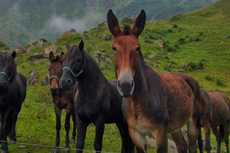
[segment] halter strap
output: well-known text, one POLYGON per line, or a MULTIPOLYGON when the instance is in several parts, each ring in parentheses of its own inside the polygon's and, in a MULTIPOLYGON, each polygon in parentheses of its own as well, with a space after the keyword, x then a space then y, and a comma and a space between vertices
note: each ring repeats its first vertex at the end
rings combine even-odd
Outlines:
POLYGON ((49 80, 53 79, 51 78, 55 78, 59 81, 57 82, 60 82, 59 78, 56 76, 53 76, 49 77, 49 80))
POLYGON ((6 80, 8 80, 9 81, 12 77, 13 76, 9 77, 8 76, 5 72, 0 72, 0 75, 4 75, 6 80))
POLYGON ((63 70, 69 70, 75 79, 76 78, 83 72, 83 69, 79 70, 81 71, 79 72, 75 75, 75 73, 68 67, 63 67, 63 70))

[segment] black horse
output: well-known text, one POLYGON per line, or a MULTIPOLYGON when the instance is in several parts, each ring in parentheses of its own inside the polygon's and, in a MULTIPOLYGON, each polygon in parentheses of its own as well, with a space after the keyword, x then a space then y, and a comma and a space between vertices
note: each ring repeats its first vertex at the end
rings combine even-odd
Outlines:
POLYGON ((10 135, 10 140, 12 141, 16 141, 16 137, 15 129, 18 113, 19 113, 21 109, 21 105, 24 100, 26 96, 26 78, 21 74, 16 72, 16 65, 13 59, 17 56, 15 50, 11 55, 1 54, 0 55, 0 104, 1 124, 1 136, 0 140, 2 141, 1 145, 1 149, 4 151, 8 150, 7 149, 7 135, 11 134, 10 135))
POLYGON ((121 105, 122 99, 117 90, 116 85, 116 80, 111 81, 107 81, 106 79, 100 70, 97 64, 87 53, 84 49, 84 44, 82 40, 78 45, 73 45, 72 47, 67 44, 67 51, 63 58, 63 74, 60 80, 62 88, 69 88, 78 81, 78 91, 75 97, 75 108, 77 124, 77 142, 76 146, 77 152, 82 152, 84 145, 84 141, 85 139, 87 126, 91 123, 95 124, 96 130, 95 140, 94 143, 94 147, 97 152, 100 152, 102 149, 102 141, 104 130, 105 123, 116 123, 121 135, 122 141, 122 148, 121 152, 133 152, 134 146, 130 138, 127 124, 124 119, 122 115, 121 105))

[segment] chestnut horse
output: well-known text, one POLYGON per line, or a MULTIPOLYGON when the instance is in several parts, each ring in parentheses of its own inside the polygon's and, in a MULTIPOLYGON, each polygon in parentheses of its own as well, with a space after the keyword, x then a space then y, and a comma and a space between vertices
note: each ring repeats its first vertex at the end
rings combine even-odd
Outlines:
POLYGON ((156 140, 157 152, 167 152, 168 146, 167 141, 167 133, 170 133, 177 146, 178 152, 187 152, 187 146, 179 129, 187 123, 191 116, 193 111, 193 107, 194 97, 191 89, 183 79, 169 73, 158 73, 151 69, 144 61, 141 51, 140 43, 138 41, 138 37, 142 32, 144 28, 146 20, 146 13, 142 10, 136 20, 132 29, 128 26, 125 26, 123 31, 121 31, 116 17, 110 9, 107 15, 108 26, 113 38, 112 48, 114 52, 114 59, 116 78, 118 79, 117 84, 117 89, 123 98, 122 107, 123 115, 129 126, 129 132, 133 142, 138 149, 138 152, 146 152, 145 146, 146 144, 146 135, 153 136, 156 140))
POLYGON ((19 113, 21 109, 21 105, 24 100, 26 96, 26 86, 27 88, 26 78, 21 74, 16 72, 16 65, 13 59, 17 56, 15 51, 10 55, 8 55, 0 54, 0 103, 1 125, 1 135, 0 140, 4 142, 1 142, 1 148, 5 153, 7 149, 8 149, 6 139, 7 141, 7 135, 10 134, 10 140, 12 141, 16 141, 16 135, 15 130, 17 118, 19 113))
MULTIPOLYGON (((201 127, 203 127, 206 141, 205 146, 207 152, 210 152, 210 127, 211 105, 210 105, 208 100, 205 100, 205 98, 203 96, 201 97, 199 84, 198 83, 194 78, 184 73, 176 72, 171 72, 171 74, 175 75, 182 78, 191 88, 194 96, 194 102, 192 118, 192 119, 189 121, 194 123, 192 124, 196 126, 194 127, 190 127, 188 123, 188 138, 189 144, 188 148, 190 153, 192 152, 196 152, 197 149, 196 142, 198 135, 201 131, 201 127)), ((198 141, 200 152, 202 152, 202 140, 200 141, 198 141)))
POLYGON ((76 84, 72 86, 71 86, 69 90, 62 90, 59 85, 59 81, 61 77, 62 73, 62 61, 61 61, 64 54, 62 52, 60 56, 57 55, 55 59, 53 52, 51 51, 49 55, 50 64, 49 69, 50 90, 51 93, 54 106, 54 110, 56 115, 56 138, 54 152, 58 151, 58 147, 60 143, 60 139, 61 119, 61 109, 65 109, 66 114, 65 119, 65 128, 66 134, 65 147, 65 151, 69 151, 69 138, 70 122, 70 118, 72 115, 73 127, 72 136, 72 140, 75 140, 76 132, 76 116, 74 110, 74 97, 76 93, 77 89, 77 85, 76 84))
POLYGON ((128 131, 128 126, 123 117, 121 108, 122 98, 119 94, 116 88, 116 80, 112 81, 108 81, 104 76, 100 70, 97 64, 88 54, 84 49, 84 43, 85 42, 81 41, 78 46, 74 44, 72 47, 67 44, 67 51, 63 58, 63 74, 60 80, 62 88, 68 88, 77 82, 78 82, 78 92, 75 97, 74 104, 75 102, 75 108, 77 124, 77 142, 76 146, 77 152, 82 152, 83 150, 87 127, 91 122, 96 126, 95 135, 94 147, 97 152, 99 152, 102 150, 102 140, 104 131, 105 123, 115 123, 119 130, 122 140, 122 148, 121 152, 133 152, 134 146, 130 138, 128 131))
MULTIPOLYGON (((206 102, 207 105, 206 106, 210 105, 211 109, 210 125, 214 134, 216 138, 217 144, 217 153, 220 153, 220 149, 221 141, 225 140, 226 149, 227 153, 229 153, 229 142, 228 135, 229 137, 230 113, 230 103, 228 98, 223 92, 217 91, 205 91, 205 90, 201 88, 200 90, 201 96, 201 100, 206 102), (218 129, 219 126, 219 131, 218 129)), ((209 137, 206 137, 205 135, 205 144, 207 145, 206 150, 207 152, 210 152, 210 138, 210 134, 209 137), (209 150, 207 150, 207 146, 209 149, 209 150)), ((201 132, 199 132, 198 142, 199 146, 200 152, 202 152, 202 143, 201 132)), ((206 131, 210 131, 210 129, 206 130, 204 127, 204 132, 206 136, 206 131)), ((205 109, 207 108, 203 107, 204 110, 207 110, 205 109)))

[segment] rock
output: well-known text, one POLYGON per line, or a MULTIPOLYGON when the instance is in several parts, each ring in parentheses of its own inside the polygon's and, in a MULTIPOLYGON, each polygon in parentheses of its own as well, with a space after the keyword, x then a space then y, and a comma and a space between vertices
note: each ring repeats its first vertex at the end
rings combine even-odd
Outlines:
POLYGON ((42 86, 46 86, 48 82, 47 79, 44 79, 40 81, 41 85, 42 86))
POLYGON ((73 28, 69 29, 68 31, 65 31, 64 34, 63 32, 61 36, 67 33, 74 34, 78 32, 73 28))
POLYGON ((31 70, 27 73, 31 75, 30 76, 28 80, 28 83, 32 85, 36 83, 37 81, 37 79, 38 73, 36 69, 32 69, 34 70, 31 70))
POLYGON ((42 47, 49 44, 49 42, 48 41, 44 39, 40 39, 40 40, 41 41, 37 42, 36 47, 42 47))
POLYGON ((111 39, 111 35, 109 34, 105 34, 102 39, 102 41, 107 41, 111 39))
POLYGON ((35 53, 34 55, 30 55, 28 58, 28 60, 37 59, 47 58, 50 56, 44 53, 35 53))
POLYGON ((154 54, 149 54, 148 57, 148 59, 156 59, 156 53, 152 53, 154 54))
MULTIPOLYGON (((168 140, 168 152, 171 153, 177 153, 177 151, 176 144, 174 143, 175 142, 169 139, 168 140)), ((147 145, 151 147, 156 148, 156 143, 155 139, 147 137, 146 136, 147 141, 147 145)))
POLYGON ((56 47, 53 43, 53 45, 44 49, 44 53, 47 54, 48 54, 52 51, 54 53, 56 53, 57 47, 57 45, 56 47))
POLYGON ((103 21, 103 22, 98 24, 98 26, 107 26, 108 22, 107 24, 107 21, 103 21))

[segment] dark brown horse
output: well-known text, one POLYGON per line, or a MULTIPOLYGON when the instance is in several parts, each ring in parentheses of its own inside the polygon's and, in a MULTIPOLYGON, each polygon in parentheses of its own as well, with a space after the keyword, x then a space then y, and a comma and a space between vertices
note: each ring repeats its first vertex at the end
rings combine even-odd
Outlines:
POLYGON ((116 78, 118 79, 117 84, 117 88, 119 92, 123 97, 122 108, 124 117, 129 126, 129 132, 131 137, 139 152, 146 152, 145 148, 146 140, 145 135, 152 135, 156 140, 157 152, 167 152, 167 133, 170 133, 177 146, 178 152, 187 152, 187 146, 179 129, 186 124, 192 115, 194 97, 191 89, 183 79, 169 73, 158 73, 153 70, 144 62, 138 37, 144 29, 146 18, 145 12, 142 10, 136 20, 132 29, 128 26, 125 26, 123 31, 121 31, 116 17, 110 9, 107 15, 109 29, 113 37, 112 48, 114 52, 114 59, 116 78))
MULTIPOLYGON (((228 135, 229 137, 230 113, 230 103, 228 98, 223 92, 217 91, 205 91, 204 89, 200 89, 201 96, 201 100, 205 102, 207 104, 206 107, 209 105, 211 108, 210 126, 211 126, 213 132, 216 138, 217 144, 217 153, 220 153, 220 149, 221 141, 225 140, 226 149, 227 153, 229 153, 229 142, 228 135), (219 126, 219 131, 218 129, 219 126)), ((205 144, 207 145, 206 149, 208 153, 209 151, 210 153, 210 135, 206 137, 205 138, 205 144), (209 150, 207 150, 208 147, 209 150)), ((199 132, 198 142, 199 146, 200 152, 202 152, 202 143, 201 132, 199 132)), ((204 127, 203 126, 204 130, 206 136, 207 131, 210 133, 210 129, 209 127, 204 127), (205 128, 207 129, 206 131, 205 128)), ((206 110, 205 105, 203 109, 206 110)))
POLYGON ((7 135, 10 134, 10 140, 12 141, 16 141, 16 135, 15 130, 17 118, 19 113, 21 109, 21 105, 24 100, 26 96, 26 89, 27 85, 26 82, 26 78, 21 74, 16 72, 16 65, 13 59, 17 56, 15 51, 10 55, 8 55, 0 54, 0 103, 1 125, 1 136, 0 140, 2 140, 1 144, 1 148, 4 152, 8 149, 6 139, 7 141, 7 135))
MULTIPOLYGON (((72 117, 73 125, 72 140, 75 140, 76 132, 76 116, 74 110, 74 97, 77 91, 77 85, 75 84, 71 86, 69 90, 62 90, 59 85, 59 81, 61 77, 62 73, 62 65, 63 65, 61 60, 64 54, 65 53, 61 53, 61 55, 55 58, 53 52, 50 52, 49 56, 50 64, 49 69, 50 89, 54 106, 54 108, 56 116, 56 136, 55 147, 58 147, 60 142, 60 138, 61 120, 61 109, 65 109, 66 114, 65 119, 65 127, 66 135, 65 146, 65 150, 68 151, 69 149, 69 140, 70 120, 71 115, 72 117)), ((58 148, 54 148, 55 153, 57 150, 58 152, 58 148)))
MULTIPOLYGON (((172 72, 170 73, 174 75, 180 77, 191 87, 194 97, 194 101, 193 112, 191 120, 188 122, 193 122, 192 124, 188 123, 188 136, 189 146, 188 145, 189 151, 190 153, 195 152, 196 152, 197 149, 196 142, 198 135, 201 131, 201 127, 205 128, 204 129, 206 142, 208 143, 205 143, 205 147, 208 153, 209 151, 210 153, 210 122, 211 110, 211 106, 208 101, 203 98, 205 97, 201 97, 199 84, 198 83, 194 78, 184 73, 176 72, 172 72), (193 127, 189 126, 190 125, 196 125, 193 127)), ((200 151, 200 152, 204 151, 202 149, 202 141, 197 141, 200 143, 198 143, 200 151)))
POLYGON ((78 82, 78 92, 74 99, 77 124, 77 142, 76 146, 77 152, 82 152, 83 150, 87 127, 92 122, 95 126, 95 136, 94 147, 97 152, 100 152, 102 149, 102 140, 104 131, 105 123, 115 123, 119 130, 122 140, 122 148, 121 152, 132 152, 134 147, 129 135, 128 131, 128 127, 122 115, 121 107, 122 99, 118 92, 116 88, 116 80, 112 81, 108 81, 104 76, 100 70, 97 64, 89 55, 84 49, 84 44, 82 40, 78 45, 73 45, 72 47, 67 44, 67 51, 63 58, 63 74, 60 80, 62 88, 68 88, 77 82, 78 82))

